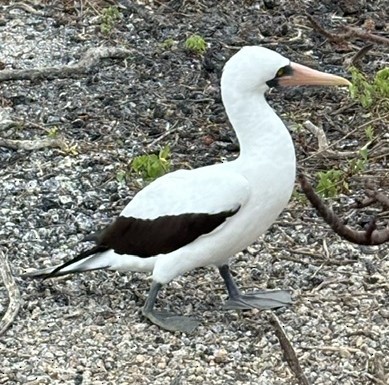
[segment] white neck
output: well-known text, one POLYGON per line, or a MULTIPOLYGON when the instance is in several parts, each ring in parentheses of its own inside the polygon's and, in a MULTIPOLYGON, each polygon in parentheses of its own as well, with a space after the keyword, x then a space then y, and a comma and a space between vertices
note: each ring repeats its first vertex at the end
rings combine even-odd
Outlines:
POLYGON ((252 163, 254 168, 257 161, 266 160, 272 163, 280 161, 283 163, 288 162, 294 165, 295 159, 294 147, 289 132, 279 117, 268 104, 264 96, 264 92, 247 92, 237 91, 235 87, 230 87, 226 84, 222 86, 222 97, 225 108, 230 121, 234 128, 240 144, 240 153, 239 160, 248 163, 252 163))

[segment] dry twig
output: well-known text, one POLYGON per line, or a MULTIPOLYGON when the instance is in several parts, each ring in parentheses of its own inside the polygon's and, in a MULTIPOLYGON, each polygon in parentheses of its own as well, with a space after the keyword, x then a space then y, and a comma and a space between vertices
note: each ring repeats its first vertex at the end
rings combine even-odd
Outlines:
POLYGON ((379 192, 375 191, 373 187, 369 185, 368 185, 366 190, 366 194, 370 197, 369 198, 373 200, 373 202, 378 202, 382 204, 382 207, 383 205, 385 209, 389 209, 389 197, 384 194, 381 192, 379 192))
POLYGON ((57 66, 22 70, 6 70, 0 71, 0 81, 26 80, 49 79, 72 77, 76 75, 85 74, 90 72, 99 64, 102 59, 113 58, 126 59, 131 53, 131 51, 127 49, 118 47, 98 47, 88 49, 81 60, 77 63, 72 65, 57 66))
POLYGON ((304 373, 299 362, 297 355, 282 326, 277 316, 273 312, 269 312, 269 321, 275 330, 275 333, 279 341, 285 357, 287 361, 290 368, 293 372, 301 385, 311 385, 304 373))
MULTIPOLYGON (((306 158, 305 157, 305 161, 314 156, 324 156, 328 158, 335 159, 345 159, 352 158, 360 156, 360 151, 368 148, 372 143, 371 141, 367 142, 361 149, 353 151, 336 151, 331 149, 337 142, 329 144, 325 133, 321 127, 314 125, 311 121, 307 120, 308 121, 303 122, 303 126, 309 130, 318 140, 318 151, 306 158)), ((370 157, 375 156, 384 156, 388 155, 389 151, 387 146, 383 145, 381 148, 375 147, 370 149, 370 157)), ((346 134, 342 139, 343 140, 349 136, 354 130, 346 134)), ((362 126, 366 126, 365 124, 362 126)))
POLYGON ((147 145, 148 148, 152 147, 159 142, 171 134, 181 129, 181 127, 177 127, 175 123, 172 127, 163 133, 158 137, 147 145))
POLYGON ((389 384, 385 381, 382 381, 382 380, 374 376, 369 373, 366 372, 362 374, 371 380, 375 383, 379 385, 385 385, 389 384))
POLYGON ((324 36, 330 41, 337 43, 341 42, 344 39, 338 38, 340 37, 336 34, 333 34, 329 32, 320 25, 318 21, 308 13, 305 13, 306 16, 310 22, 314 30, 315 30, 324 36))
POLYGON ((7 330, 12 323, 16 317, 19 311, 21 304, 21 299, 19 290, 16 284, 13 276, 6 256, 0 248, 0 274, 8 293, 9 297, 9 304, 6 312, 3 317, 0 321, 0 336, 7 330))
POLYGON ((318 143, 319 151, 328 151, 329 144, 328 143, 327 138, 324 131, 319 127, 313 124, 311 121, 307 120, 308 121, 303 122, 303 126, 308 129, 311 133, 315 135, 318 140, 318 143))
POLYGON ((315 154, 325 156, 329 158, 336 159, 343 159, 358 156, 360 151, 335 151, 331 149, 326 137, 326 135, 324 131, 321 127, 314 125, 311 121, 307 120, 308 121, 303 122, 303 126, 309 130, 316 137, 318 141, 318 152, 315 154))
POLYGON ((371 42, 385 45, 389 46, 389 39, 385 37, 374 35, 359 28, 347 26, 342 26, 342 29, 348 31, 341 35, 340 36, 346 39, 347 38, 358 38, 365 41, 371 41, 371 42))
POLYGON ((333 33, 328 31, 313 17, 307 13, 305 13, 306 16, 315 30, 324 36, 330 41, 336 43, 344 43, 354 38, 358 38, 362 40, 380 44, 389 45, 389 39, 384 37, 375 35, 368 32, 359 28, 347 26, 342 26, 341 29, 346 32, 341 33, 337 32, 333 33))
POLYGON ((41 11, 36 10, 34 7, 29 4, 22 2, 17 2, 5 8, 8 10, 13 9, 18 9, 18 8, 23 10, 34 15, 43 15, 45 14, 41 11))
POLYGON ((324 203, 316 193, 304 175, 300 174, 299 177, 300 184, 304 192, 308 199, 325 221, 338 235, 351 242, 363 245, 379 245, 389 241, 389 226, 381 230, 377 230, 376 227, 375 219, 372 219, 365 231, 360 231, 352 229, 348 226, 344 225, 339 217, 327 206, 324 203))
POLYGON ((333 346, 323 345, 321 346, 303 346, 302 349, 307 350, 323 351, 338 352, 349 354, 354 353, 358 353, 362 351, 358 348, 354 348, 345 346, 333 346))
POLYGON ((357 66, 359 61, 374 47, 374 44, 369 43, 361 48, 351 59, 349 65, 356 66, 357 66))
POLYGON ((65 144, 62 140, 58 139, 53 139, 49 138, 33 140, 14 140, 10 139, 0 138, 0 147, 4 147, 16 150, 25 150, 29 151, 34 150, 38 150, 44 148, 64 148, 65 144))

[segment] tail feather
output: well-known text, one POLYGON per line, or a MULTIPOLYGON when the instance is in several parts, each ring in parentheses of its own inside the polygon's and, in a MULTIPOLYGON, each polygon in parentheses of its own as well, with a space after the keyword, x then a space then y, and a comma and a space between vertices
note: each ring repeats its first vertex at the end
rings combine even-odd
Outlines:
POLYGON ((109 266, 99 264, 97 259, 94 261, 98 263, 88 263, 95 255, 95 254, 103 252, 109 249, 101 245, 97 245, 84 251, 79 254, 74 258, 60 265, 44 269, 29 273, 23 274, 22 277, 39 278, 47 279, 50 278, 57 277, 69 274, 101 269, 108 268, 109 266))
POLYGON ((95 267, 91 266, 89 269, 88 266, 83 266, 83 264, 77 262, 86 261, 90 257, 96 254, 107 250, 105 246, 97 245, 89 249, 84 251, 79 254, 74 258, 68 261, 56 268, 50 273, 44 279, 65 275, 71 273, 76 273, 88 270, 93 270, 105 268, 107 266, 95 267), (77 265, 72 268, 70 267, 73 265, 77 265))
POLYGON ((62 266, 60 265, 55 265, 57 266, 53 266, 46 268, 37 270, 29 271, 20 275, 21 278, 43 278, 47 277, 47 275, 53 272, 56 268, 62 266))

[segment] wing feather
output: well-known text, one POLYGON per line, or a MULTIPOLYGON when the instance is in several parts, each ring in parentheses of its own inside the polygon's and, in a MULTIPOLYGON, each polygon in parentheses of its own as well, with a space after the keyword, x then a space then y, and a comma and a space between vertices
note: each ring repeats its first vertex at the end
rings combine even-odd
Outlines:
POLYGON ((242 175, 225 170, 225 164, 220 164, 193 170, 180 170, 166 175, 156 180, 139 192, 127 206, 122 211, 121 216, 138 218, 143 219, 154 219, 162 216, 171 215, 178 215, 192 213, 214 214, 227 211, 233 210, 244 205, 248 201, 250 191, 248 182, 242 175))
POLYGON ((158 179, 138 193, 135 197, 125 208, 117 219, 104 230, 89 239, 95 242, 95 246, 81 253, 71 260, 56 268, 45 277, 49 277, 98 268, 109 268, 109 266, 103 266, 97 259, 95 264, 81 264, 94 255, 111 249, 117 254, 133 255, 145 258, 174 251, 192 242, 200 236, 208 234, 217 229, 230 217, 236 214, 248 200, 250 191, 248 183, 244 177, 228 171, 221 165, 192 170, 176 171, 158 179))

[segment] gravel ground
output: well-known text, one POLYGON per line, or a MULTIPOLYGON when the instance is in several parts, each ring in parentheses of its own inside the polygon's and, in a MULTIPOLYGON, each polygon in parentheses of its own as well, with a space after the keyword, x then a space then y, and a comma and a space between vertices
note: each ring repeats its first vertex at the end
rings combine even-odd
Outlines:
MULTIPOLYGON (((385 1, 219 1, 176 1, 130 4, 107 36, 100 32, 102 9, 114 2, 92 1, 33 1, 22 3, 3 1, 0 6, 0 64, 2 69, 24 69, 76 63, 89 48, 101 46, 124 46, 133 53, 125 60, 105 60, 90 73, 62 79, 2 82, 0 98, 0 138, 37 141, 55 135, 66 144, 60 149, 51 148, 29 151, 0 147, 0 243, 16 274, 57 264, 82 249, 79 239, 110 222, 138 190, 140 182, 135 176, 119 182, 117 176, 128 169, 132 156, 155 151, 167 144, 171 145, 173 168, 197 167, 238 156, 238 148, 221 103, 219 89, 220 72, 225 60, 244 44, 261 44, 279 51, 292 59, 324 70, 346 75, 345 65, 364 43, 333 46, 309 26, 303 11, 311 13, 330 29, 346 23, 360 25, 370 19, 375 22, 375 33, 388 36, 385 1), (192 32, 202 34, 210 46, 203 58, 185 51, 183 43, 192 32), (162 42, 173 38, 173 47, 167 49, 162 42)), ((266 312, 252 311, 240 312, 221 310, 225 294, 222 282, 213 268, 199 269, 175 280, 161 293, 160 306, 197 317, 203 323, 193 335, 166 332, 146 321, 139 313, 150 285, 150 276, 138 273, 123 274, 96 272, 42 282, 17 278, 23 300, 21 309, 10 329, 0 339, 0 384, 298 384, 287 364, 266 312)), ((235 257, 232 266, 242 287, 291 288, 295 299, 293 307, 275 311, 298 356, 303 370, 312 384, 381 385, 389 383, 389 269, 388 246, 362 247, 345 242, 331 232, 311 208, 295 198, 263 239, 235 257)), ((301 89, 272 91, 270 102, 292 128, 301 167, 312 177, 317 170, 329 168, 339 161, 314 157, 318 141, 300 126, 307 119, 324 128, 335 150, 356 150, 365 142, 363 124, 374 118, 353 101, 344 89, 301 89), (346 140, 343 135, 351 129, 356 129, 346 140)), ((360 198, 365 178, 372 179, 388 191, 388 153, 372 161, 364 174, 350 180, 350 193, 332 202, 353 226, 379 210, 369 207, 361 213, 352 208, 353 198, 360 198)), ((361 62, 362 69, 371 74, 388 63, 388 51, 376 45, 361 62)), ((387 120, 375 120, 374 131, 382 143, 388 142, 387 120)), ((6 290, 0 283, 0 316, 5 312, 8 302, 6 290)))

